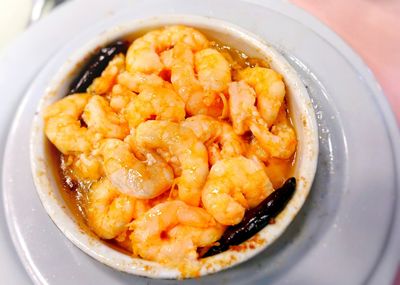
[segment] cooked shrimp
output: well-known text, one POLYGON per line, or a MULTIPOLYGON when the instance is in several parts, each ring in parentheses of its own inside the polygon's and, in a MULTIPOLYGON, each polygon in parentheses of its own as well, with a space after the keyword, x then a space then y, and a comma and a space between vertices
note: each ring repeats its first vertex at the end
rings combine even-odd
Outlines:
POLYGON ((81 126, 80 118, 87 103, 91 97, 91 94, 82 93, 84 94, 78 94, 70 95, 54 103, 46 108, 43 115, 45 126, 44 125, 45 133, 48 138, 57 148, 60 151, 64 154, 70 154, 86 152, 90 151, 93 141, 93 134, 85 127, 81 126))
POLYGON ((283 159, 286 159, 291 157, 295 151, 297 143, 296 135, 294 130, 286 116, 285 104, 282 104, 276 120, 270 131, 269 126, 260 115, 254 105, 255 101, 255 94, 253 89, 242 81, 230 83, 229 92, 230 97, 229 102, 230 110, 230 114, 234 129, 237 133, 242 134, 250 129, 257 140, 258 145, 254 147, 261 146, 270 156, 283 159))
POLYGON ((253 160, 241 156, 239 157, 223 159, 214 164, 211 169, 202 193, 202 200, 204 208, 220 223, 224 225, 234 225, 239 223, 242 219, 246 210, 255 207, 271 193, 273 192, 273 187, 262 165, 253 160))
POLYGON ((136 93, 142 92, 144 88, 149 87, 169 87, 171 84, 163 80, 160 76, 153 74, 146 74, 138 72, 132 73, 126 72, 122 72, 117 79, 118 84, 119 84, 127 88, 127 89, 136 93))
POLYGON ((235 157, 244 153, 244 144, 241 138, 235 134, 232 128, 229 124, 205 115, 197 115, 186 119, 181 125, 188 128, 192 129, 193 131, 200 140, 207 145, 220 145, 220 151, 213 146, 211 153, 209 151, 209 158, 211 158, 211 165, 221 158, 235 157))
POLYGON ((118 245, 120 247, 128 252, 130 253, 128 254, 132 254, 132 243, 129 237, 130 237, 131 231, 128 229, 126 229, 126 230, 114 238, 114 239, 118 245))
POLYGON ((228 88, 228 84, 231 80, 230 66, 228 62, 220 52, 216 50, 211 48, 207 48, 195 53, 195 70, 196 70, 199 82, 206 91, 219 92, 223 92, 228 88))
POLYGON ((143 212, 143 208, 149 209, 145 201, 136 199, 127 195, 121 194, 112 184, 107 178, 103 178, 91 186, 88 193, 88 203, 85 211, 87 216, 88 226, 100 237, 106 239, 112 239, 124 232, 128 228, 128 224, 141 213, 143 212))
POLYGON ((171 82, 176 91, 183 99, 186 103, 186 110, 190 115, 197 114, 203 114, 215 117, 221 116, 224 108, 224 101, 221 97, 225 95, 221 92, 226 89, 230 79, 230 70, 229 65, 223 57, 216 50, 206 49, 205 52, 201 51, 195 59, 190 47, 184 44, 177 44, 172 50, 171 82), (199 73, 200 78, 196 79, 195 68, 197 68, 199 73), (196 60, 198 66, 194 65, 196 60))
POLYGON ((171 75, 171 82, 174 88, 186 103, 192 94, 196 92, 203 92, 201 86, 197 80, 194 69, 194 56, 192 51, 189 46, 182 43, 176 45, 172 50, 171 75))
POLYGON ((257 95, 257 107, 259 112, 261 116, 265 121, 268 126, 271 126, 275 120, 277 116, 284 99, 285 95, 285 86, 281 75, 273 70, 268 68, 260 67, 256 67, 250 68, 250 67, 242 70, 238 72, 238 79, 243 80, 252 87, 253 87, 257 95))
POLYGON ((89 129, 96 133, 100 133, 103 137, 108 138, 118 138, 122 139, 129 134, 128 124, 122 115, 121 116, 113 111, 106 99, 98 95, 93 95, 90 99, 85 107, 82 117, 89 129))
POLYGON ((76 156, 71 166, 73 173, 74 171, 74 175, 80 179, 89 180, 95 181, 102 177, 103 173, 102 162, 100 157, 93 152, 89 153, 83 153, 76 156))
POLYGON ((171 89, 160 87, 147 87, 140 94, 131 101, 123 111, 129 123, 130 128, 136 128, 141 123, 149 119, 165 120, 170 121, 179 122, 185 119, 185 104, 179 95, 178 95, 171 89))
POLYGON ((110 93, 110 106, 114 111, 119 112, 128 105, 129 102, 135 97, 136 97, 136 94, 128 89, 128 88, 124 86, 119 84, 115 84, 112 89, 110 93))
POLYGON ((246 154, 245 156, 249 158, 256 158, 263 162, 267 162, 270 157, 271 157, 270 153, 265 150, 260 144, 258 140, 254 137, 247 146, 246 150, 246 154))
POLYGON ((211 245, 220 238, 223 232, 224 228, 215 221, 211 215, 201 208, 190 206, 181 201, 177 200, 175 201, 168 201, 157 205, 150 210, 143 216, 132 222, 131 227, 133 231, 130 237, 132 241, 133 249, 134 253, 145 259, 176 266, 181 266, 182 271, 192 270, 196 264, 198 255, 196 248, 211 245))
POLYGON ((193 92, 188 100, 186 104, 186 112, 191 115, 195 115, 200 114, 207 115, 216 118, 223 118, 226 116, 224 113, 227 108, 225 105, 226 101, 225 95, 221 93, 217 94, 213 93, 206 94, 201 91, 193 92))
POLYGON ((206 247, 211 245, 221 237, 224 228, 225 227, 217 223, 214 227, 204 228, 200 227, 185 225, 179 225, 173 228, 169 232, 169 236, 174 239, 178 240, 189 239, 198 247, 206 247))
POLYGON ((201 192, 208 174, 208 162, 207 151, 204 145, 190 129, 181 126, 177 123, 162 121, 156 121, 147 121, 139 125, 136 130, 136 140, 138 145, 145 148, 160 150, 169 154, 179 161, 181 170, 181 176, 175 181, 178 187, 179 199, 190 205, 196 206, 199 205, 201 192))
POLYGON ((255 106, 256 99, 256 95, 253 89, 243 81, 238 82, 233 82, 229 84, 229 104, 230 116, 232 123, 233 129, 237 134, 242 135, 249 130, 250 121, 254 118, 258 118, 259 115, 255 106))
POLYGON ((297 143, 295 131, 286 112, 284 79, 262 60, 248 58, 246 54, 208 40, 200 31, 189 27, 175 25, 156 29, 136 38, 129 47, 126 54, 113 55, 101 75, 94 79, 85 94, 69 95, 47 108, 44 113, 44 128, 49 139, 61 152, 60 166, 66 185, 75 190, 73 194, 87 224, 100 239, 112 239, 112 244, 128 251, 135 257, 164 264, 180 271, 182 277, 198 277, 205 262, 200 259, 203 252, 217 245, 227 227, 241 224, 246 211, 253 209, 263 201, 291 175, 293 158, 297 143))
POLYGON ((158 154, 142 150, 142 154, 146 159, 143 161, 139 160, 132 152, 129 144, 117 139, 105 139, 100 146, 100 153, 103 158, 103 167, 108 178, 118 191, 127 195, 141 199, 149 199, 157 196, 169 189, 172 187, 174 176, 171 168, 158 154))
POLYGON ((173 49, 169 49, 160 53, 160 59, 163 65, 165 70, 169 70, 171 69, 174 62, 174 56, 173 49))
POLYGON ((125 69, 125 56, 122 54, 118 54, 112 59, 102 73, 100 77, 96 78, 93 82, 88 88, 88 93, 93 93, 99 95, 103 95, 109 92, 115 83, 116 81, 117 75, 125 69))
POLYGON ((294 153, 296 149, 297 143, 296 134, 293 128, 290 124, 286 114, 285 108, 281 108, 281 109, 275 122, 270 131, 266 126, 267 125, 256 122, 252 122, 250 128, 252 132, 259 142, 261 146, 264 150, 268 151, 272 157, 283 159, 287 159, 291 157, 294 153))
POLYGON ((147 74, 159 74, 163 68, 159 55, 162 51, 170 49, 178 43, 186 43, 193 51, 197 51, 203 49, 208 46, 208 41, 205 36, 198 31, 192 28, 183 26, 175 25, 152 31, 137 39, 132 43, 127 52, 126 61, 127 70, 132 73, 137 72, 141 72, 147 74))
POLYGON ((207 148, 209 161, 210 165, 214 165, 217 161, 221 160, 223 157, 221 153, 221 148, 219 144, 220 143, 211 143, 206 145, 207 148))

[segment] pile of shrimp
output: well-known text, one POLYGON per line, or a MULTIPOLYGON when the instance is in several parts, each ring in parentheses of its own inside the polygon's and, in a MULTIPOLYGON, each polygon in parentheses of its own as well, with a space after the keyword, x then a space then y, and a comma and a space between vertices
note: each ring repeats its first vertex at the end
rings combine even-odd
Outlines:
POLYGON ((168 26, 147 33, 133 41, 126 54, 117 54, 98 78, 93 81, 86 93, 72 94, 47 107, 44 113, 45 135, 61 153, 63 167, 69 170, 69 178, 77 185, 85 185, 84 215, 90 229, 102 239, 114 240, 137 257, 173 266, 193 274, 195 265, 199 260, 199 249, 213 246, 227 227, 238 224, 247 210, 256 206, 277 188, 285 178, 279 165, 291 163, 296 149, 296 135, 289 118, 285 100, 285 85, 281 75, 264 64, 244 64, 195 29, 183 26, 168 26))

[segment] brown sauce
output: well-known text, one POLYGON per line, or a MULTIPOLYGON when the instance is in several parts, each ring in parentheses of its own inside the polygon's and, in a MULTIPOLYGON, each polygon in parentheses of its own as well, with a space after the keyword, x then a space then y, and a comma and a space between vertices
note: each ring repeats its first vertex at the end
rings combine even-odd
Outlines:
POLYGON ((91 232, 86 224, 86 217, 85 213, 83 209, 82 197, 86 194, 79 188, 77 183, 71 181, 71 177, 65 174, 62 168, 62 162, 63 156, 60 151, 58 151, 56 147, 47 140, 46 147, 46 153, 50 167, 60 190, 60 193, 70 211, 75 218, 81 228, 86 231, 91 232))
POLYGON ((269 64, 266 60, 258 58, 252 58, 248 56, 243 52, 234 48, 228 46, 214 41, 211 43, 211 47, 214 48, 220 52, 231 65, 232 70, 237 70, 242 69, 248 67, 253 67, 257 66, 269 68, 269 64))
POLYGON ((47 139, 46 148, 46 154, 52 172, 58 185, 61 195, 71 213, 81 230, 114 249, 128 255, 132 254, 128 249, 126 241, 108 240, 99 239, 96 234, 93 233, 87 224, 85 210, 87 199, 87 193, 88 187, 86 186, 82 187, 71 178, 70 169, 63 167, 63 160, 65 160, 65 156, 52 144, 47 139))

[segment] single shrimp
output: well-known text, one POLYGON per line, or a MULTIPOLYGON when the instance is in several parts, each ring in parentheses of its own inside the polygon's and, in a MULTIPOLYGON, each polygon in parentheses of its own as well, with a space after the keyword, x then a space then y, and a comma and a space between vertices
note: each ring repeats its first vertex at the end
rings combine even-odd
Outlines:
POLYGON ((101 74, 101 76, 94 79, 93 83, 89 86, 87 92, 99 95, 103 95, 107 94, 111 90, 114 85, 116 81, 117 75, 122 72, 125 68, 125 57, 122 53, 117 55, 112 59, 104 70, 101 74))
POLYGON ((250 129, 257 140, 257 144, 255 147, 261 146, 270 156, 283 159, 287 159, 292 156, 296 149, 297 141, 295 132, 286 115, 285 104, 281 104, 281 108, 275 121, 273 126, 270 129, 268 124, 263 119, 254 105, 255 101, 255 93, 253 89, 244 82, 234 82, 230 84, 229 89, 230 100, 229 98, 230 114, 235 132, 241 134, 242 134, 250 129))
POLYGON ((106 139, 101 142, 100 150, 103 160, 103 165, 106 175, 117 190, 124 194, 141 199, 148 199, 153 198, 161 194, 167 190, 172 186, 174 178, 173 172, 170 166, 158 155, 149 151, 141 150, 141 154, 146 160, 139 160, 132 151, 128 143, 117 139, 106 139))
POLYGON ((136 128, 141 123, 149 119, 166 120, 168 121, 179 122, 185 119, 185 104, 179 95, 176 94, 172 89, 160 87, 149 87, 144 89, 141 93, 130 102, 123 111, 126 118, 129 123, 129 128, 136 128))
POLYGON ((117 83, 125 87, 129 90, 133 92, 138 93, 143 92, 144 88, 151 87, 171 87, 170 83, 165 81, 159 76, 155 74, 147 74, 138 72, 132 73, 126 72, 122 72, 117 79, 117 83))
POLYGON ((238 80, 243 80, 255 90, 257 97, 257 105, 258 111, 268 126, 271 126, 275 120, 285 97, 285 85, 281 75, 272 69, 257 66, 250 68, 246 68, 238 72, 238 80))
POLYGON ((171 71, 171 82, 174 88, 186 103, 192 94, 196 92, 203 92, 203 91, 196 77, 194 69, 194 56, 192 51, 189 46, 182 43, 175 46, 172 50, 171 71))
POLYGON ((126 87, 120 84, 115 84, 112 89, 110 93, 110 106, 113 110, 117 112, 121 112, 136 95, 137 94, 131 91, 126 87))
POLYGON ((231 75, 230 66, 228 62, 225 58, 220 52, 215 49, 211 48, 207 48, 197 52, 194 58, 195 68, 199 82, 205 91, 218 92, 224 92, 228 87, 228 85, 231 81, 231 75))
POLYGON ((213 165, 218 159, 238 156, 243 154, 245 149, 244 143, 240 137, 234 132, 232 127, 227 123, 223 122, 211 117, 203 115, 198 115, 187 118, 181 125, 191 129, 196 135, 207 147, 212 145, 211 150, 209 154, 210 161, 213 165))
POLYGON ((215 50, 211 49, 207 49, 196 54, 197 57, 194 56, 189 46, 181 43, 176 45, 172 50, 171 82, 174 88, 186 103, 186 110, 189 115, 199 114, 203 114, 215 117, 219 117, 223 114, 225 99, 222 91, 227 89, 228 84, 230 81, 230 70, 229 65, 222 55, 215 50), (199 79, 195 75, 195 67, 198 71, 199 79))
MULTIPOLYGON (((181 165, 178 159, 167 150, 157 149, 157 153, 172 167, 174 174, 175 177, 181 176, 182 172, 181 167, 181 165)), ((130 146, 132 151, 135 155, 137 157, 141 160, 145 160, 146 159, 143 155, 140 150, 144 147, 140 147, 137 142, 136 137, 136 129, 131 129, 131 133, 126 138, 125 136, 124 142, 128 143, 130 146)), ((171 189, 171 191, 175 190, 174 185, 171 189)), ((171 192, 166 196, 170 197, 172 193, 171 192)), ((158 199, 161 195, 160 195, 153 199, 158 199)))
MULTIPOLYGON (((147 121, 139 125, 136 130, 136 140, 138 146, 150 149, 154 149, 162 152, 160 155, 167 154, 179 161, 181 174, 176 180, 176 184, 178 188, 179 199, 190 205, 199 206, 201 193, 208 174, 208 160, 207 151, 204 145, 196 136, 192 130, 184 127, 177 123, 165 121, 154 121, 147 121)), ((167 159, 167 161, 172 158, 167 159)))
POLYGON ((283 159, 289 159, 293 155, 296 150, 297 142, 296 134, 288 119, 286 115, 285 107, 283 106, 279 112, 278 116, 270 131, 266 125, 255 121, 251 123, 250 128, 252 132, 257 139, 263 149, 269 152, 272 157, 283 159))
POLYGON ((97 95, 93 95, 90 99, 85 107, 82 117, 87 125, 89 130, 91 130, 95 133, 100 133, 103 137, 108 138, 116 138, 123 139, 129 132, 128 124, 123 116, 121 116, 113 111, 108 102, 104 97, 97 95))
POLYGON ((93 134, 85 127, 81 125, 80 119, 86 105, 92 96, 89 94, 84 93, 80 94, 76 94, 70 95, 54 103, 46 108, 43 115, 44 119, 44 125, 45 133, 49 140, 56 146, 58 150, 64 154, 72 154, 86 152, 90 151, 93 141, 93 134))
POLYGON ((131 224, 132 233, 130 237, 132 241, 133 252, 142 258, 178 267, 184 272, 189 272, 196 269, 198 255, 197 248, 211 245, 219 239, 224 231, 224 227, 218 224, 211 215, 201 208, 190 206, 179 200, 169 201, 157 205, 150 210, 143 216, 135 220, 131 224))
POLYGON ((255 207, 269 195, 274 190, 262 164, 250 159, 242 156, 238 157, 223 159, 214 164, 211 169, 202 193, 202 202, 205 209, 220 223, 224 225, 234 225, 239 223, 244 216, 246 210, 255 207))
POLYGON ((204 35, 198 31, 192 28, 183 26, 175 25, 152 31, 137 39, 132 43, 127 52, 126 63, 127 70, 132 73, 139 72, 147 74, 159 74, 163 68, 159 55, 160 53, 173 47, 178 43, 186 43, 193 51, 197 51, 203 49, 209 45, 208 41, 204 35))
POLYGON ((85 211, 89 227, 101 238, 106 239, 111 239, 116 237, 128 229, 130 223, 133 219, 138 217, 142 213, 144 208, 147 210, 149 208, 144 200, 139 200, 123 194, 117 190, 107 178, 102 178, 102 179, 92 184, 88 192, 88 202, 85 211))

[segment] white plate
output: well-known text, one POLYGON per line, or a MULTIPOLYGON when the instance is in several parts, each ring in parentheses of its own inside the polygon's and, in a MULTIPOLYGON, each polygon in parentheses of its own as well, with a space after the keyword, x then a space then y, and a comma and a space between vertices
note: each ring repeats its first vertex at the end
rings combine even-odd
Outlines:
POLYGON ((43 111, 45 107, 64 96, 68 91, 72 75, 76 68, 76 64, 87 58, 88 54, 98 47, 115 40, 121 38, 144 31, 172 24, 181 24, 197 28, 209 38, 215 38, 232 47, 240 50, 251 56, 269 59, 271 67, 282 75, 285 80, 288 102, 288 107, 292 113, 293 122, 299 142, 297 146, 296 159, 293 175, 297 180, 295 193, 275 222, 259 232, 258 237, 266 241, 254 247, 250 246, 246 251, 227 251, 221 254, 205 259, 198 271, 200 276, 212 273, 241 263, 262 251, 276 240, 285 230, 292 221, 303 205, 309 193, 316 170, 318 155, 318 137, 316 120, 312 104, 307 91, 296 72, 284 58, 270 46, 244 30, 227 22, 208 17, 202 17, 190 15, 159 15, 161 16, 123 22, 106 30, 99 29, 96 35, 87 35, 77 38, 83 38, 87 41, 83 47, 80 40, 71 40, 67 47, 61 49, 41 71, 35 79, 29 89, 29 94, 42 94, 32 126, 32 132, 30 144, 32 172, 35 184, 42 204, 53 221, 66 237, 82 250, 99 261, 121 271, 137 275, 155 278, 176 279, 181 276, 180 271, 163 266, 158 263, 146 261, 126 255, 112 249, 97 239, 83 233, 81 227, 73 218, 58 190, 53 171, 47 164, 49 160, 46 154, 46 139, 43 135, 43 111))
MULTIPOLYGON (((382 94, 373 77, 357 56, 333 33, 303 12, 284 2, 268 1, 261 6, 242 2, 202 0, 198 1, 170 0, 134 1, 102 1, 77 1, 69 3, 39 23, 13 46, 5 56, 0 67, 0 81, 3 93, 0 111, 3 124, 1 130, 4 134, 18 98, 26 94, 14 119, 3 161, 3 195, 9 229, 15 246, 24 266, 32 280, 39 284, 135 284, 150 283, 149 279, 130 276, 110 269, 87 256, 71 244, 52 223, 45 213, 34 190, 29 165, 28 141, 30 124, 40 95, 25 90, 31 79, 60 46, 65 44, 77 33, 89 27, 78 40, 84 42, 93 34, 120 21, 160 14, 167 12, 206 15, 232 22, 265 38, 281 50, 301 75, 313 98, 320 126, 320 157, 316 180, 309 199, 295 221, 276 243, 252 260, 232 269, 188 283, 217 283, 240 284, 244 283, 275 284, 359 284, 369 281, 373 284, 390 284, 398 260, 399 244, 399 211, 398 190, 400 182, 399 163, 399 135, 394 119, 382 94)), ((9 284, 22 284, 28 282, 21 275, 7 236, 1 236, 0 249, 2 253, 1 264, 9 284)), ((4 225, 1 221, 0 228, 4 234, 4 225)))

